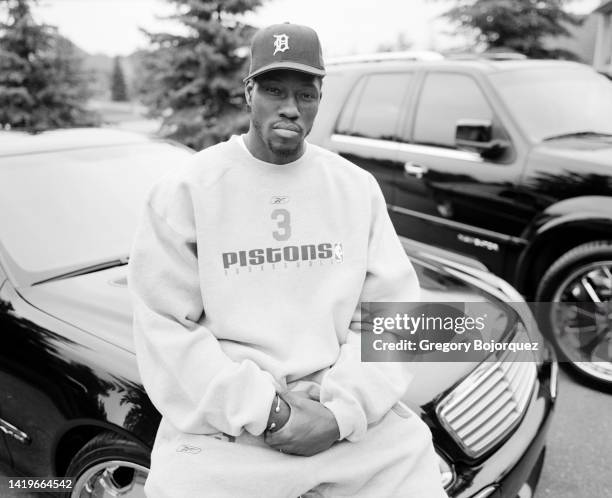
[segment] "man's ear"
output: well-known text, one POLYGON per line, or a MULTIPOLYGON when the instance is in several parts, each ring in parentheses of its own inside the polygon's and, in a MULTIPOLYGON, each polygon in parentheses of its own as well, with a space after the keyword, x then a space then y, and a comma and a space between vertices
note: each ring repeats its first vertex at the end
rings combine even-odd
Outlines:
POLYGON ((245 88, 245 97, 246 103, 249 108, 251 107, 252 98, 252 94, 254 89, 255 84, 253 79, 249 79, 246 83, 245 88))

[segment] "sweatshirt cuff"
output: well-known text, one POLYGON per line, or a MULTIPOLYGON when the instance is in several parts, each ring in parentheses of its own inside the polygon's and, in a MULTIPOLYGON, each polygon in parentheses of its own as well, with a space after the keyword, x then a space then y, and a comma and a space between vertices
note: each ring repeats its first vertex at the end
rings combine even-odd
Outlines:
POLYGON ((357 426, 359 422, 355 420, 358 413, 346 403, 339 399, 335 399, 322 404, 332 412, 338 425, 340 435, 338 440, 347 439, 353 441, 360 438, 360 433, 366 430, 359 431, 357 426))
POLYGON ((246 431, 255 436, 259 436, 266 430, 271 408, 277 391, 273 383, 271 381, 268 385, 262 386, 262 392, 260 398, 261 403, 259 405, 260 413, 257 413, 253 421, 245 426, 246 431))

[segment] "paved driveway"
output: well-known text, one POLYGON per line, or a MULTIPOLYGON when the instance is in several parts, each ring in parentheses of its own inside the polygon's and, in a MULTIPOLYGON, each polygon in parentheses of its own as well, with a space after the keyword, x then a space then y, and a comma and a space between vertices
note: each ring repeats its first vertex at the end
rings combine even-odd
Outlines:
POLYGON ((547 454, 542 474, 534 498, 576 498, 580 497, 599 498, 608 498, 612 496, 612 475, 610 470, 612 459, 612 394, 606 394, 582 386, 561 369, 559 383, 559 394, 556 409, 548 435, 547 454))

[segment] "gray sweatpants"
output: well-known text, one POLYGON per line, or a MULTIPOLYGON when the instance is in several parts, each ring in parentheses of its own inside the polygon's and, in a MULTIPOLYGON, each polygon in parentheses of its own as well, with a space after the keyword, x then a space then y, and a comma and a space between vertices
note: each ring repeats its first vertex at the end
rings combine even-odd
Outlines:
POLYGON ((440 482, 440 476, 429 429, 414 412, 398 404, 379 422, 370 426, 364 438, 357 442, 340 441, 322 453, 309 457, 286 455, 264 444, 263 438, 244 433, 233 441, 208 435, 176 433, 164 439, 162 427, 152 455, 151 470, 145 486, 147 498, 294 498, 335 497, 372 498, 447 498, 440 482))

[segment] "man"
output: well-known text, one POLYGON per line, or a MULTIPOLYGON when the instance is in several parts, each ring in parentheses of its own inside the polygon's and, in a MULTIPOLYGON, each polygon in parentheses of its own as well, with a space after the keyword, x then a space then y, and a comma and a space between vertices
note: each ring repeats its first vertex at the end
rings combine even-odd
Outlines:
POLYGON ((146 391, 163 416, 152 452, 151 470, 145 488, 148 497, 180 497, 203 496, 231 498, 319 496, 332 497, 444 497, 428 427, 399 401, 411 377, 402 363, 361 363, 360 357, 359 301, 417 301, 419 282, 392 227, 379 186, 371 175, 338 156, 305 142, 317 113, 325 73, 318 36, 310 28, 286 23, 260 30, 253 39, 245 93, 251 116, 249 132, 202 151, 152 188, 130 258, 129 282, 134 302, 134 335, 139 368, 146 391))

